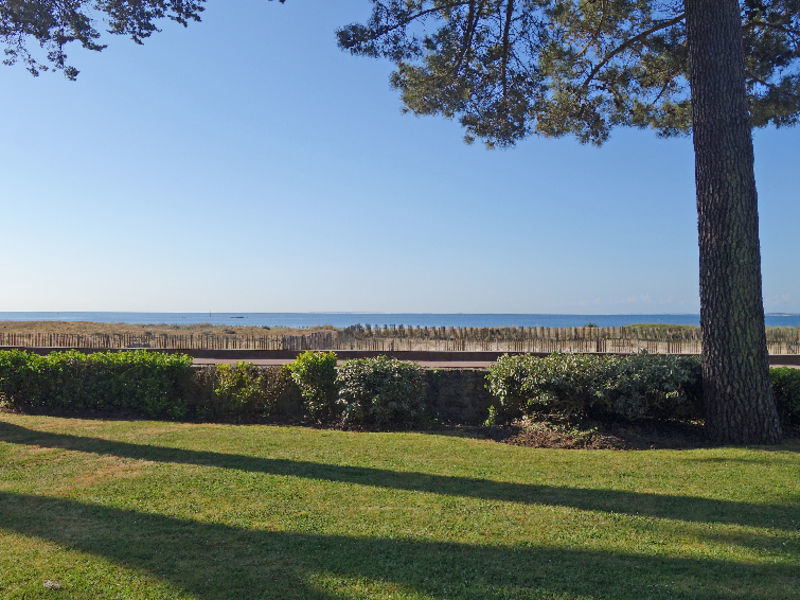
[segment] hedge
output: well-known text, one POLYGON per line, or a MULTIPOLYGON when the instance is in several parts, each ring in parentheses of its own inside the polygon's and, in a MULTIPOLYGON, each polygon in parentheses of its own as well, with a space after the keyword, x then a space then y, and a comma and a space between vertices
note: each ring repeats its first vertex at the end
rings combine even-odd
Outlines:
MULTIPOLYGON (((86 354, 70 351, 42 356, 19 350, 0 351, 0 403, 20 411, 77 415, 96 414, 163 419, 248 422, 309 420, 320 424, 379 429, 419 427, 438 421, 470 425, 481 411, 491 410, 496 421, 508 421, 521 416, 559 415, 566 417, 591 417, 601 419, 690 419, 703 417, 699 358, 644 354, 628 356, 590 355, 504 356, 490 368, 486 383, 491 397, 465 393, 471 400, 460 405, 443 386, 453 386, 452 378, 439 380, 435 371, 426 371, 418 365, 381 357, 336 363, 335 353, 305 353, 284 367, 257 367, 248 362, 194 369, 190 356, 142 351, 86 354)), ((784 427, 800 430, 800 369, 778 368, 771 370, 772 384, 784 427)))
MULTIPOLYGON (((703 418, 702 379, 699 357, 643 354, 622 356, 604 355, 556 354, 545 357, 522 355, 501 357, 489 370, 487 380, 494 402, 489 413, 495 421, 508 421, 522 416, 539 417, 546 415, 565 418, 588 417, 604 420, 671 419, 699 419, 703 418)), ((770 370, 774 394, 783 425, 790 430, 800 427, 800 369, 775 368, 770 370)))
POLYGON ((800 369, 796 369, 784 367, 770 369, 771 380, 774 394, 780 417, 784 427, 790 428, 800 431, 800 369))
POLYGON ((420 366, 384 358, 346 361, 338 368, 336 354, 306 352, 284 367, 258 367, 246 362, 193 369, 190 356, 142 351, 86 354, 74 351, 53 353, 43 356, 19 350, 0 351, 0 403, 22 411, 67 414, 107 414, 177 420, 181 419, 236 422, 258 422, 277 419, 308 420, 323 424, 386 429, 405 428, 422 424, 423 415, 427 415, 424 371, 420 366))
POLYGON ((487 377, 489 388, 495 400, 495 408, 498 419, 507 420, 523 416, 554 415, 567 418, 584 417, 632 420, 643 418, 698 418, 703 415, 699 396, 700 364, 696 357, 642 354, 625 356, 602 355, 554 354, 546 357, 523 355, 501 357, 490 369, 487 377))
POLYGON ((285 366, 299 389, 304 401, 304 414, 321 422, 327 422, 335 420, 338 412, 336 404, 337 397, 336 382, 337 356, 332 352, 323 352, 305 351, 292 362, 285 366))
POLYGON ((337 369, 336 386, 338 393, 337 406, 343 425, 386 429, 407 428, 423 425, 432 415, 426 404, 426 383, 425 370, 419 365, 381 356, 376 358, 358 359, 346 361, 337 369))
POLYGON ((84 354, 76 351, 56 352, 43 356, 19 350, 0 351, 0 395, 5 402, 18 409, 32 412, 53 411, 68 413, 99 412, 131 412, 148 418, 180 419, 188 417, 187 386, 191 379, 191 358, 187 356, 139 351, 129 352, 84 354))
POLYGON ((226 422, 250 423, 271 420, 297 420, 303 416, 303 404, 300 391, 287 368, 276 366, 259 367, 247 362, 239 362, 234 365, 222 364, 201 368, 194 371, 188 393, 188 404, 191 417, 196 420, 226 422))

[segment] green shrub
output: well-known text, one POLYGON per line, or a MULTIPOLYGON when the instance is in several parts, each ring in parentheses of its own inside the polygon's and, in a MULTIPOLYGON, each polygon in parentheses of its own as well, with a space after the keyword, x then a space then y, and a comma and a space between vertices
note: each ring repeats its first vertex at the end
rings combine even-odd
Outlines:
POLYGON ((337 370, 336 384, 338 388, 338 403, 344 425, 357 426, 386 430, 412 427, 422 424, 425 414, 425 403, 426 380, 424 370, 420 365, 380 356, 375 358, 360 359, 345 361, 337 370))
POLYGON ((219 415, 227 418, 236 417, 243 418, 256 416, 260 413, 269 412, 267 396, 262 385, 263 379, 258 369, 251 363, 240 362, 235 365, 221 364, 216 367, 219 377, 218 385, 214 390, 216 396, 219 400, 219 415))
POLYGON ((701 364, 699 357, 683 357, 672 355, 656 355, 644 353, 614 358, 612 370, 612 379, 604 393, 603 411, 630 420, 641 418, 675 419, 698 418, 703 417, 701 364))
MULTIPOLYGON (((335 353, 306 352, 285 367, 257 367, 247 362, 193 370, 190 356, 143 351, 85 354, 76 351, 56 352, 43 356, 19 350, 0 351, 0 403, 22 411, 73 414, 100 413, 163 419, 196 419, 255 423, 270 418, 298 418, 304 416, 327 422, 337 421, 352 426, 386 429, 420 426, 430 414, 431 393, 424 370, 418 365, 382 357, 344 362, 337 371, 335 353)), ((548 357, 503 356, 490 369, 487 386, 494 399, 489 420, 501 422, 522 416, 549 415, 611 419, 667 418, 695 418, 702 417, 700 358, 644 354, 628 356, 554 354, 548 357)), ((772 384, 783 426, 800 431, 800 369, 771 368, 772 384)), ((457 423, 458 409, 452 415, 457 423)))
POLYGON ((267 399, 262 387, 263 377, 257 368, 251 363, 240 362, 234 365, 220 364, 198 369, 194 378, 196 384, 190 392, 191 408, 194 417, 201 420, 242 422, 256 419, 269 413, 267 406, 267 399))
POLYGON ((40 388, 45 381, 39 374, 43 361, 43 357, 20 350, 0 351, 0 404, 20 410, 35 410, 40 407, 45 392, 40 388))
POLYGON ((787 368, 774 368, 770 369, 770 373, 773 390, 774 395, 782 423, 786 427, 796 429, 800 429, 800 369, 787 368))
POLYGON ((310 351, 306 351, 298 356, 293 362, 289 363, 286 367, 291 374, 292 378, 299 388, 304 402, 304 411, 306 415, 316 420, 325 422, 335 419, 338 413, 336 403, 337 396, 336 389, 336 373, 337 355, 332 352, 327 353, 310 351))
POLYGON ((549 414, 567 418, 578 417, 618 418, 624 419, 696 417, 702 415, 699 394, 700 367, 698 358, 643 354, 627 356, 564 354, 554 354, 547 357, 537 357, 526 355, 501 357, 490 369, 487 385, 495 400, 497 419, 507 420, 523 416, 549 414))
POLYGON ((294 383, 288 370, 283 367, 259 367, 247 362, 240 362, 233 365, 222 364, 198 369, 194 377, 194 385, 188 394, 191 402, 190 411, 193 417, 201 420, 247 422, 262 421, 270 417, 279 417, 298 416, 301 411, 299 390, 294 383))
POLYGON ((20 351, 1 351, 0 356, 0 394, 8 405, 22 410, 78 413, 87 411, 129 413, 150 418, 180 419, 188 415, 185 390, 191 375, 191 357, 184 355, 151 353, 144 351, 84 354, 76 351, 56 352, 43 356, 20 351))
POLYGON ((488 387, 495 400, 496 411, 495 420, 504 421, 536 413, 557 412, 568 416, 583 412, 587 405, 592 405, 601 385, 600 377, 608 357, 604 356, 570 355, 555 354, 545 358, 527 355, 503 356, 490 368, 487 377, 488 387))

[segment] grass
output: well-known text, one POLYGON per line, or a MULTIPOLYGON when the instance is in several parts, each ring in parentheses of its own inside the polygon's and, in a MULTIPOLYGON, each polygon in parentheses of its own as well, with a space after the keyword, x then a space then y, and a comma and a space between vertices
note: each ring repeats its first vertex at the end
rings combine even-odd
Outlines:
POLYGON ((682 451, 586 451, 536 450, 451 435, 410 433, 370 434, 288 427, 177 424, 160 422, 83 420, 0 414, 0 598, 275 599, 489 599, 689 598, 796 599, 800 593, 800 443, 774 448, 729 448, 682 451), (60 589, 46 589, 45 580, 58 581, 60 589))

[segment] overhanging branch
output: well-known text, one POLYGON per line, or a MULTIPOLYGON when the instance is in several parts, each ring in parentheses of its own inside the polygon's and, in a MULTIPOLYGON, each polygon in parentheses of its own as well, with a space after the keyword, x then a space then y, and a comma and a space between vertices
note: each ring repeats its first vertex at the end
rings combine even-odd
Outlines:
POLYGON ((616 56, 633 45, 644 40, 649 36, 656 32, 673 26, 681 22, 685 17, 685 13, 682 13, 671 19, 657 23, 645 30, 621 43, 604 56, 592 70, 586 78, 581 86, 581 90, 585 91, 589 84, 599 72, 604 67, 616 56))

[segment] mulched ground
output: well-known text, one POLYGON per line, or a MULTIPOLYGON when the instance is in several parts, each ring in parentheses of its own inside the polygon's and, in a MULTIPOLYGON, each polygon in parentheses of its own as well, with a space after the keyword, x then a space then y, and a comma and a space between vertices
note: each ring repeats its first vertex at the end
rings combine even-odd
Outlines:
POLYGON ((461 433, 475 437, 489 439, 499 442, 515 445, 540 448, 575 449, 603 449, 626 450, 653 449, 686 449, 712 446, 705 436, 702 423, 669 422, 614 423, 569 425, 547 422, 520 421, 511 425, 500 427, 478 428, 461 433))

